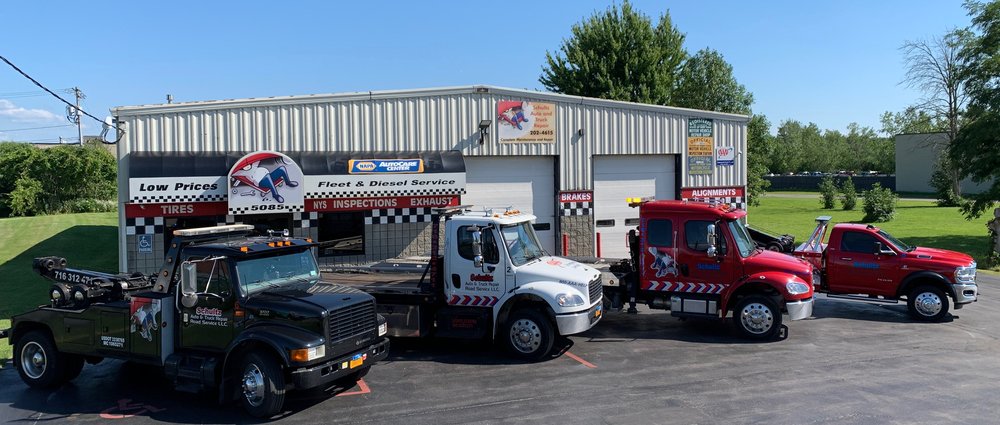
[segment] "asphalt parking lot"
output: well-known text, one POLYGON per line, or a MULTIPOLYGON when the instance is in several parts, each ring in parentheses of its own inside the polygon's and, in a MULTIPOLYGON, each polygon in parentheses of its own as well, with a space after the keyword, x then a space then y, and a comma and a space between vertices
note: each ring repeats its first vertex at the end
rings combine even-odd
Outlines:
MULTIPOLYGON (((563 342, 564 351, 557 357, 532 365, 511 360, 487 344, 436 340, 394 340, 389 360, 373 368, 360 386, 342 391, 337 397, 293 396, 281 421, 289 423, 402 424, 531 423, 561 424, 704 423, 834 424, 875 423, 996 423, 1000 415, 997 393, 1000 376, 1000 278, 980 274, 980 301, 956 312, 947 323, 916 323, 907 318, 905 305, 873 305, 819 297, 812 319, 788 323, 788 339, 766 343, 750 343, 739 340, 730 326, 712 322, 680 321, 664 313, 640 309, 640 314, 609 313, 594 329, 563 342)), ((212 396, 173 392, 156 370, 109 360, 96 366, 87 366, 76 381, 54 392, 27 389, 9 363, 0 373, 0 421, 17 423, 100 422, 240 423, 252 421, 233 405, 219 407, 212 396)))

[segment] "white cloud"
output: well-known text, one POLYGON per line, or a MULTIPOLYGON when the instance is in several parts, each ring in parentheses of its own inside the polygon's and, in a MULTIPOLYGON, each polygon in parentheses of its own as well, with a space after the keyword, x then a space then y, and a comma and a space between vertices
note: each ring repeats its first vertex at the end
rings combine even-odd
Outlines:
POLYGON ((14 103, 4 99, 0 99, 0 117, 5 117, 10 119, 15 122, 24 122, 28 123, 33 122, 58 122, 62 120, 62 117, 44 109, 28 109, 15 105, 14 103))

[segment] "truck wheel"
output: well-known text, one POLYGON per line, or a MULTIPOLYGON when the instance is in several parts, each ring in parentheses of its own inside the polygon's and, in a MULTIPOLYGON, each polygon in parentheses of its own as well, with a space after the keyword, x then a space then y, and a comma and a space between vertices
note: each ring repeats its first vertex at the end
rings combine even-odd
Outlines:
POLYGON ((240 401, 242 406, 246 412, 255 417, 271 417, 281 410, 285 396, 285 380, 281 368, 271 356, 258 352, 249 352, 242 360, 240 371, 241 394, 240 401))
POLYGON ((543 315, 535 310, 521 309, 513 313, 508 320, 505 333, 508 349, 514 356, 530 361, 537 361, 549 353, 554 343, 554 330, 549 320, 543 315))
POLYGON ((942 290, 934 286, 925 285, 918 287, 909 294, 907 298, 907 302, 910 315, 914 318, 919 320, 932 322, 941 321, 947 314, 949 310, 949 300, 942 290))
POLYGON ((30 331, 17 341, 15 349, 16 367, 21 378, 28 385, 34 388, 53 388, 65 382, 65 361, 62 354, 57 351, 50 337, 41 331, 30 331))
POLYGON ((769 340, 775 337, 780 329, 782 320, 781 312, 775 302, 769 298, 761 295, 751 295, 743 298, 738 302, 734 311, 734 322, 741 335, 750 339, 769 340))

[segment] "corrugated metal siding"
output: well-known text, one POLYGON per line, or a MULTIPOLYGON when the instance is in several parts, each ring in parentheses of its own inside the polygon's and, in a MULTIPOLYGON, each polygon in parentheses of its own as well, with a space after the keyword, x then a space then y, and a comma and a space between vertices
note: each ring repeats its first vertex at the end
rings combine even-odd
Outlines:
MULTIPOLYGON (((505 89, 490 89, 489 93, 478 93, 469 88, 444 90, 443 94, 427 91, 406 95, 351 94, 338 97, 305 96, 298 98, 267 99, 185 105, 181 104, 123 108, 116 113, 127 129, 120 155, 140 151, 221 151, 244 152, 264 149, 282 151, 408 151, 457 149, 469 156, 510 156, 535 155, 558 156, 560 190, 592 189, 592 155, 683 154, 686 146, 686 117, 705 113, 654 107, 505 89), (520 100, 556 103, 556 144, 498 144, 495 137, 496 128, 495 105, 499 100, 520 100), (485 145, 479 145, 478 122, 483 119, 493 120, 485 145)), ((713 176, 687 176, 684 163, 683 186, 741 186, 745 184, 746 120, 740 116, 715 117, 715 146, 735 146, 738 152, 736 165, 716 168, 713 176)))

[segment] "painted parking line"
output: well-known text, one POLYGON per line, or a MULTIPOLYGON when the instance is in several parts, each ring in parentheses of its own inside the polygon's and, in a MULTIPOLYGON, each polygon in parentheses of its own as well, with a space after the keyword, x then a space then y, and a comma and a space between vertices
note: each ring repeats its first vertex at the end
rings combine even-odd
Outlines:
POLYGON ((597 368, 597 366, 568 351, 567 350, 564 354, 569 357, 573 359, 587 367, 592 369, 597 368))
POLYGON ((360 379, 357 383, 359 390, 348 392, 344 392, 336 395, 336 397, 356 395, 366 394, 371 393, 370 389, 363 379, 360 379))

